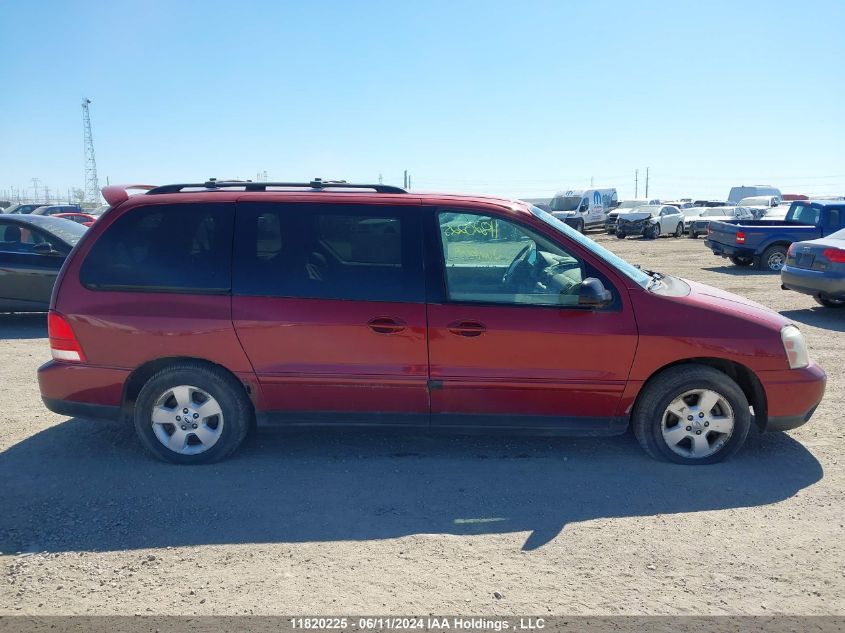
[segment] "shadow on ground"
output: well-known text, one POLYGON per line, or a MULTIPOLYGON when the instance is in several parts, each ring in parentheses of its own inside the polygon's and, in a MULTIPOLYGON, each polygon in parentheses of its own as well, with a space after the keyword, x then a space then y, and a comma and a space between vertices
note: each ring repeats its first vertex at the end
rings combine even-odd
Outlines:
POLYGON ((630 435, 604 439, 416 436, 363 432, 288 433, 268 430, 251 437, 229 461, 205 467, 179 467, 156 462, 144 455, 130 428, 74 418, 35 435, 0 454, 0 552, 106 550, 205 544, 383 539, 425 533, 464 535, 529 531, 524 549, 538 548, 558 536, 567 524, 598 518, 680 513, 757 506, 781 501, 821 479, 822 467, 803 446, 784 434, 764 435, 728 463, 706 467, 682 467, 648 459, 630 435))
POLYGON ((768 277, 773 277, 776 273, 768 271, 763 271, 747 266, 746 267, 729 264, 722 266, 703 267, 702 270, 705 271, 719 273, 734 276, 743 276, 756 275, 768 277))
POLYGON ((45 338, 47 335, 47 313, 15 313, 13 314, 0 314, 0 340, 45 338))
MULTIPOLYGON (((845 308, 832 308, 817 307, 813 308, 780 311, 783 316, 796 322, 820 328, 841 332, 845 332, 845 308)), ((808 300, 813 301, 809 296, 808 300)))

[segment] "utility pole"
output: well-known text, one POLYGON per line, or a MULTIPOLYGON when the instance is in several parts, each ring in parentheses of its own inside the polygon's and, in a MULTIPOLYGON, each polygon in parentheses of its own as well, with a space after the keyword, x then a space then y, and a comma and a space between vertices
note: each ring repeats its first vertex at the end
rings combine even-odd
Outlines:
POLYGON ((590 188, 592 188, 594 184, 594 179, 592 175, 590 178, 590 188))
POLYGON ((404 169, 403 184, 403 188, 407 190, 408 188, 408 171, 404 169))
POLYGON ((638 196, 638 169, 635 169, 635 193, 634 198, 636 199, 638 196))
POLYGON ((383 184, 383 178, 382 173, 379 173, 378 179, 378 183, 381 184, 383 184))
POLYGON ((84 149, 85 164, 84 168, 85 182, 85 198, 87 202, 98 204, 100 201, 100 190, 98 180, 89 110, 90 99, 84 98, 82 102, 83 117, 84 149))
POLYGON ((647 166, 646 171, 645 190, 645 194, 646 198, 648 198, 649 180, 649 169, 647 166))

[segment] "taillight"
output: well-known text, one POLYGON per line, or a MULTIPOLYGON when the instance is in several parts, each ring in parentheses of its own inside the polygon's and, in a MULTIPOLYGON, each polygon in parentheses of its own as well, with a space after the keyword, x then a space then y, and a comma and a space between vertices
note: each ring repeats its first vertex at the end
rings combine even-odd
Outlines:
POLYGON ((823 251, 822 255, 832 263, 845 263, 845 250, 834 248, 828 248, 823 251))
POLYGON ((746 236, 744 232, 740 231, 739 230, 736 234, 736 243, 739 244, 744 244, 746 239, 746 236))
POLYGON ((796 243, 794 243, 789 246, 787 253, 787 257, 792 258, 794 257, 795 247, 796 243))
POLYGON ((65 317, 55 311, 50 311, 48 315, 48 335, 51 349, 52 357, 57 360, 76 362, 84 362, 85 358, 80 345, 69 323, 65 317))

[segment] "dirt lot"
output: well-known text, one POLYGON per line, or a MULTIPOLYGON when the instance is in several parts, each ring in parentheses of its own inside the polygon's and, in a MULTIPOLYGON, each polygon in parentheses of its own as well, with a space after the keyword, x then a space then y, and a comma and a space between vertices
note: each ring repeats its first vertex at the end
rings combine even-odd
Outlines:
POLYGON ((0 412, 0 546, 4 576, 0 580, 0 614, 359 614, 363 613, 772 614, 845 614, 845 579, 843 419, 845 407, 845 312, 818 310, 810 298, 779 290, 779 277, 725 266, 698 241, 666 238, 653 242, 593 235, 630 261, 720 287, 770 306, 797 322, 808 337, 812 355, 829 372, 828 394, 811 423, 789 434, 754 435, 736 459, 718 466, 693 468, 657 463, 647 458, 630 435, 609 439, 440 438, 374 434, 259 434, 227 463, 201 468, 170 467, 145 457, 129 428, 50 414, 40 403, 34 371, 48 356, 43 316, 0 317, 0 412))

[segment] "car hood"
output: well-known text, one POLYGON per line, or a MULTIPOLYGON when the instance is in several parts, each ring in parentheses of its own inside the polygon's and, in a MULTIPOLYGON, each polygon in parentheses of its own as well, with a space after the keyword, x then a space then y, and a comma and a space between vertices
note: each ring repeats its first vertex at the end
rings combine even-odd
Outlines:
POLYGON ((645 219, 653 217, 651 213, 639 212, 635 213, 622 213, 618 216, 620 220, 633 221, 645 219))
POLYGON ((788 319, 771 309, 741 296, 690 280, 683 280, 690 288, 689 301, 724 312, 740 312, 745 316, 779 331, 782 327, 791 323, 788 319))

